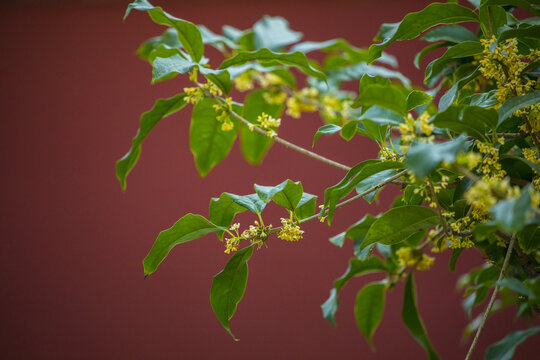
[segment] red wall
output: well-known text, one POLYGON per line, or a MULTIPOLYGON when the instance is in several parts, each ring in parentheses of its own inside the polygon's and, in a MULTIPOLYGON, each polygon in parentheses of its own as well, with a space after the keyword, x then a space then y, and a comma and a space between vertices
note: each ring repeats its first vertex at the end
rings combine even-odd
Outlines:
MULTIPOLYGON (((135 49, 142 41, 163 31, 140 12, 121 22, 125 4, 23 6, 4 8, 0 14, 2 61, 0 156, 3 173, 0 179, 1 203, 0 283, 0 351, 4 359, 231 359, 411 359, 424 358, 422 349, 410 338, 400 319, 402 285, 389 293, 383 322, 373 338, 377 351, 372 353, 353 322, 354 295, 367 279, 355 279, 340 293, 341 307, 337 315, 338 329, 334 329, 321 316, 320 304, 326 300, 333 281, 343 273, 353 252, 350 244, 339 250, 326 240, 366 214, 382 211, 395 191, 386 191, 379 206, 368 207, 360 202, 339 211, 333 228, 316 222, 305 226, 305 239, 294 245, 271 239, 268 247, 256 252, 250 262, 250 276, 245 296, 231 324, 241 342, 233 342, 213 315, 208 298, 212 276, 222 269, 228 258, 213 235, 175 248, 156 273, 144 282, 141 263, 158 232, 188 212, 207 214, 209 199, 225 191, 241 194, 252 193, 252 184, 274 185, 287 178, 302 180, 306 192, 318 194, 345 174, 275 145, 261 167, 250 167, 242 160, 237 144, 227 159, 203 179, 198 178, 188 145, 189 108, 159 124, 144 144, 140 162, 128 178, 127 193, 122 193, 114 174, 114 162, 126 152, 137 129, 139 114, 151 108, 155 98, 172 96, 186 84, 181 80, 150 86, 151 68, 134 56, 135 49)), ((224 23, 245 29, 265 14, 285 16, 309 41, 343 37, 360 46, 368 46, 380 23, 398 21, 405 11, 420 10, 428 1, 385 1, 376 7, 369 1, 227 1, 197 1, 183 5, 170 1, 165 7, 171 13, 218 31, 224 23)), ((466 322, 455 287, 457 275, 447 271, 448 254, 441 255, 432 272, 416 274, 421 313, 437 350, 447 359, 463 358, 467 347, 460 343, 460 334, 466 322)), ((348 143, 336 137, 322 137, 314 150, 351 166, 374 155, 376 149, 361 138, 348 143)), ((309 148, 313 132, 321 125, 316 116, 286 120, 279 135, 309 148)), ((507 329, 524 328, 523 323, 513 323, 513 310, 491 318, 474 358, 481 359, 486 345, 501 338, 507 329)), ((409 64, 420 44, 396 44, 388 50, 400 56, 403 70, 419 85, 422 75, 409 64)), ((458 273, 469 269, 481 259, 471 250, 458 261, 458 273)), ((516 358, 524 358, 535 351, 531 340, 519 349, 516 358)), ((270 222, 280 223, 276 208, 269 213, 270 222)), ((245 225, 254 220, 248 215, 242 218, 245 225)))

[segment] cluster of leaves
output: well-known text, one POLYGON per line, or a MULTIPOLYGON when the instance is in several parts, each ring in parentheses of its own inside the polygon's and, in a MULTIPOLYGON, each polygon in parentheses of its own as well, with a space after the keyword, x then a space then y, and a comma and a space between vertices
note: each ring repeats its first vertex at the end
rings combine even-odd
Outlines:
MULTIPOLYGON (((454 272, 459 254, 473 247, 482 252, 487 264, 462 276, 458 284, 464 291, 463 307, 468 315, 493 292, 484 312, 465 329, 467 334, 477 331, 467 358, 472 352, 488 314, 516 303, 518 316, 532 316, 540 308, 540 154, 540 50, 540 9, 537 1, 515 0, 470 0, 466 7, 455 2, 434 3, 394 24, 383 24, 370 49, 356 48, 342 38, 321 42, 299 42, 303 35, 290 29, 286 19, 266 16, 245 31, 224 25, 222 35, 175 17, 143 0, 129 4, 126 16, 133 10, 145 11, 155 23, 168 26, 164 33, 143 43, 137 54, 152 65, 153 83, 187 73, 194 86, 170 98, 157 100, 155 106, 140 117, 140 127, 127 154, 117 162, 117 177, 125 190, 126 178, 138 160, 143 140, 160 120, 192 103, 190 145, 199 175, 204 176, 227 156, 238 135, 245 160, 258 165, 274 142, 348 172, 338 183, 325 189, 320 212, 316 213, 317 196, 303 192, 302 183, 287 180, 276 186, 255 186, 255 193, 243 196, 227 193, 210 201, 209 218, 189 213, 159 235, 143 263, 145 275, 152 274, 174 246, 214 232, 225 245, 225 253, 234 252, 224 269, 214 277, 210 295, 211 305, 221 324, 232 335, 229 323, 246 288, 248 263, 255 246, 262 246, 274 233, 283 240, 296 241, 302 239, 301 223, 315 219, 331 223, 337 208, 362 198, 370 203, 385 185, 400 186, 401 192, 389 210, 376 216, 367 215, 345 231, 331 238, 329 242, 341 247, 348 238, 354 242, 354 255, 345 273, 335 281, 328 300, 322 306, 323 314, 334 326, 339 292, 351 278, 376 271, 382 275, 381 280, 367 284, 358 293, 354 311, 358 327, 370 344, 383 315, 386 293, 405 278, 402 320, 415 340, 425 349, 429 359, 438 359, 417 309, 413 270, 428 270, 435 260, 427 252, 452 251, 449 269, 454 272), (358 135, 375 142, 380 150, 378 158, 363 161, 350 168, 279 138, 279 125, 283 116, 299 117, 303 112, 318 112, 325 123, 314 135, 313 144, 322 135, 340 134, 347 141, 358 135), (420 37, 430 43, 415 58, 416 67, 437 48, 446 52, 426 65, 424 84, 429 91, 411 87, 409 80, 395 69, 397 60, 382 51, 395 42, 420 37), (268 201, 275 201, 287 214, 279 227, 266 226, 261 215, 268 201), (219 68, 212 69, 204 56, 205 44, 217 48, 225 57, 219 68), (257 215, 258 220, 240 233, 238 224, 233 224, 236 214, 248 210, 257 215), (228 96, 233 88, 248 93, 240 103, 228 96), (358 93, 342 90, 350 81, 359 83, 358 93), (314 50, 325 54, 321 62, 305 56, 314 50), (515 9, 535 15, 529 18, 517 19, 515 9), (305 79, 305 86, 300 87, 296 78, 305 79)), ((519 343, 540 330, 540 326, 513 333, 487 349, 486 358, 509 359, 519 343)))

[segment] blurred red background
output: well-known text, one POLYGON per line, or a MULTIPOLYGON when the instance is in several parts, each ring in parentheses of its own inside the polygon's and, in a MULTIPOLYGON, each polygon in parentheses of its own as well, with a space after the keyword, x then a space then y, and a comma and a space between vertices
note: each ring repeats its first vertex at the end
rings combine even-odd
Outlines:
MULTIPOLYGON (((114 174, 114 162, 128 150, 141 113, 150 109, 157 97, 168 97, 180 91, 187 83, 181 79, 150 86, 151 68, 134 55, 138 44, 164 30, 138 11, 122 22, 126 2, 28 2, 5 7, 0 14, 2 62, 1 110, 3 121, 1 136, 1 227, 0 280, 2 285, 0 351, 3 359, 230 359, 420 359, 426 356, 401 323, 402 285, 389 292, 383 322, 373 338, 376 352, 372 352, 356 327, 353 316, 354 296, 365 282, 378 278, 374 275, 352 281, 341 292, 336 329, 322 318, 320 306, 327 298, 333 281, 345 271, 353 251, 350 243, 339 249, 326 240, 368 213, 377 214, 387 206, 396 189, 384 191, 379 205, 370 207, 360 201, 339 211, 332 228, 318 222, 305 225, 305 240, 292 244, 273 239, 251 258, 247 291, 232 322, 232 330, 242 341, 234 342, 213 316, 208 297, 212 277, 222 269, 228 258, 214 235, 175 248, 153 276, 144 281, 141 262, 159 231, 168 227, 187 212, 207 215, 209 199, 225 191, 241 194, 253 193, 253 183, 273 186, 288 178, 302 181, 307 192, 321 195, 324 188, 339 181, 344 173, 275 145, 261 166, 247 166, 236 144, 228 158, 202 180, 196 172, 188 144, 190 109, 185 109, 160 123, 144 143, 141 159, 129 177, 127 191, 123 194, 114 174)), ((398 22, 406 12, 421 10, 429 1, 334 1, 200 1, 194 2, 154 1, 172 14, 217 31, 225 24, 246 29, 265 14, 285 16, 295 30, 303 32, 307 40, 320 41, 342 36, 357 46, 368 46, 382 22, 398 22)), ((463 358, 468 346, 459 339, 467 320, 460 306, 461 296, 454 288, 459 274, 481 263, 480 255, 471 250, 459 259, 456 274, 447 271, 448 253, 438 256, 433 271, 417 274, 418 305, 434 346, 445 359, 463 358)), ((377 150, 363 138, 348 143, 336 136, 320 138, 314 150, 349 166, 375 155, 377 150)), ((474 358, 481 359, 487 345, 502 338, 509 329, 522 329, 526 324, 514 321, 514 310, 495 315, 487 324, 474 358)), ((310 148, 312 135, 321 124, 316 115, 298 119, 286 119, 279 135, 310 148)), ((414 54, 423 44, 410 41, 387 49, 399 58, 402 70, 419 86, 423 75, 411 65, 414 54)), ((536 351, 532 339, 517 349, 516 359, 532 358, 536 351)), ((268 219, 278 225, 280 213, 271 207, 268 219)), ((248 214, 241 218, 246 225, 253 220, 248 214)))

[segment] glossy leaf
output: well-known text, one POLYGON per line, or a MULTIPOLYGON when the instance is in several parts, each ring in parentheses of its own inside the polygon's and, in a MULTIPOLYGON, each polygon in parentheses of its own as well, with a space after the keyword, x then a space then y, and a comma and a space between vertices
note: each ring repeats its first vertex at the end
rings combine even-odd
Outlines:
POLYGON ((443 161, 453 163, 459 152, 466 149, 466 137, 462 135, 455 139, 442 143, 417 143, 411 146, 408 152, 408 156, 406 160, 405 164, 417 177, 422 178, 428 175, 443 161))
POLYGON ((424 35, 422 39, 429 42, 442 41, 447 41, 455 43, 460 43, 466 41, 478 41, 476 35, 469 30, 464 27, 457 25, 444 25, 431 30, 424 35))
POLYGON ((187 60, 177 54, 165 58, 158 57, 153 60, 152 83, 157 82, 161 80, 167 80, 171 78, 171 75, 182 74, 188 73, 196 65, 191 61, 187 60))
POLYGON ((417 307, 416 294, 413 273, 411 272, 407 277, 404 292, 402 315, 402 320, 415 340, 424 348, 430 360, 436 360, 440 359, 431 344, 428 337, 423 323, 418 313, 417 307))
POLYGON ((538 8, 533 6, 530 2, 531 1, 523 0, 486 0, 481 2, 482 6, 495 5, 510 5, 524 9, 538 16, 540 16, 540 11, 538 8))
POLYGON ((524 253, 529 254, 536 250, 536 249, 540 248, 540 227, 536 224, 532 224, 525 227, 524 229, 517 233, 517 237, 520 248, 522 249, 524 253))
POLYGON ((272 50, 278 50, 285 46, 298 41, 302 38, 302 34, 296 31, 292 31, 289 27, 289 23, 283 17, 275 17, 265 16, 260 20, 254 24, 253 28, 255 49, 259 49, 266 48, 272 50))
POLYGON ((536 104, 540 101, 540 90, 535 90, 524 95, 515 97, 509 99, 498 109, 499 117, 499 125, 507 118, 511 116, 514 112, 523 108, 529 106, 536 104))
POLYGON ((430 228, 438 224, 440 220, 437 213, 433 210, 423 206, 405 205, 390 209, 384 213, 377 219, 373 222, 366 235, 364 240, 361 245, 360 249, 363 249, 372 244, 377 243, 385 245, 393 245, 403 241, 416 232, 430 228))
POLYGON ((502 32, 497 39, 498 43, 501 43, 508 39, 513 38, 524 39, 522 38, 536 39, 536 40, 540 39, 540 25, 533 25, 533 26, 514 29, 510 29, 502 32))
POLYGON ((247 283, 248 273, 248 268, 247 261, 251 258, 253 251, 253 246, 251 245, 235 253, 229 260, 224 269, 213 278, 210 294, 210 302, 213 310, 222 325, 233 338, 237 340, 231 331, 229 323, 235 312, 238 304, 241 300, 244 294, 247 283))
POLYGON ((222 161, 228 154, 236 138, 238 126, 237 122, 231 117, 232 121, 236 122, 233 130, 227 131, 220 130, 222 123, 216 119, 217 114, 213 107, 214 103, 210 98, 202 98, 193 109, 190 130, 190 147, 194 156, 195 164, 200 175, 204 177, 210 172, 212 168, 222 161))
POLYGON ((424 82, 427 84, 436 76, 441 73, 448 64, 449 60, 453 59, 473 56, 479 54, 483 51, 483 46, 477 41, 465 41, 448 48, 448 50, 442 56, 428 64, 426 68, 425 74, 425 78, 424 82))
POLYGON ((436 114, 431 123, 437 127, 452 130, 458 134, 465 133, 477 139, 486 140, 488 131, 496 127, 498 119, 498 112, 494 109, 486 109, 481 107, 461 105, 452 105, 447 109, 436 114))
POLYGON ((227 94, 231 91, 232 87, 232 83, 230 80, 230 75, 227 70, 216 70, 201 66, 199 66, 199 72, 203 75, 214 84, 219 87, 221 91, 225 94, 227 94))
POLYGON ((221 64, 220 69, 225 69, 230 66, 243 64, 250 61, 271 62, 275 61, 279 63, 296 67, 307 74, 326 81, 326 75, 320 71, 315 69, 309 64, 305 55, 301 52, 287 53, 280 53, 274 52, 265 48, 251 52, 240 52, 236 55, 227 59, 221 64))
POLYGON ((312 145, 314 146, 317 139, 324 134, 329 135, 334 134, 338 132, 342 129, 342 127, 337 125, 331 124, 326 124, 328 125, 324 125, 318 129, 314 136, 312 145))
MULTIPOLYGON (((260 164, 269 149, 272 145, 273 141, 270 137, 251 130, 246 126, 242 126, 240 140, 241 150, 244 157, 250 164, 260 164)), ((257 119, 263 112, 276 119, 280 118, 283 110, 283 105, 269 104, 265 99, 265 94, 268 94, 268 91, 260 89, 251 92, 246 98, 244 104, 244 110, 243 117, 253 124, 258 124, 257 119)))
POLYGON ((335 315, 338 309, 339 305, 337 290, 335 288, 331 289, 329 298, 321 305, 321 308, 323 313, 323 317, 329 321, 334 327, 336 326, 335 315))
POLYGON ((123 191, 126 189, 126 177, 138 161, 141 151, 141 145, 145 138, 159 121, 164 118, 183 108, 186 104, 185 99, 185 94, 179 94, 167 99, 158 99, 151 110, 142 114, 139 121, 140 123, 140 127, 132 141, 132 145, 130 149, 121 159, 116 162, 116 175, 121 185, 123 191))
POLYGON ((260 214, 264 209, 267 203, 261 199, 257 194, 253 194, 247 195, 242 196, 229 193, 225 193, 237 204, 255 213, 260 214))
POLYGON ((317 202, 317 196, 312 194, 306 193, 304 192, 295 210, 295 213, 298 219, 301 220, 314 215, 317 207, 316 200, 317 202))
MULTIPOLYGON (((222 193, 219 198, 212 198, 210 202, 209 209, 209 217, 212 222, 217 225, 227 228, 231 225, 236 214, 247 210, 247 208, 238 204, 232 200, 230 196, 226 193, 222 193)), ((218 231, 217 234, 219 239, 221 240, 223 235, 223 231, 218 231)))
POLYGON ((199 238, 207 234, 225 229, 212 223, 202 216, 194 214, 187 214, 176 222, 171 228, 160 232, 150 251, 143 261, 144 273, 147 276, 155 272, 159 265, 169 253, 174 246, 199 238))
POLYGON ((129 14, 132 9, 143 11, 146 11, 152 20, 157 24, 169 26, 175 29, 179 40, 183 47, 192 57, 193 61, 198 62, 202 59, 204 52, 204 47, 201 34, 197 26, 192 23, 175 17, 163 11, 161 7, 155 7, 146 0, 136 0, 128 5, 124 18, 125 19, 129 14))
POLYGON ((457 97, 457 93, 468 83, 481 74, 479 68, 476 68, 472 73, 466 76, 455 82, 453 86, 442 96, 439 102, 439 111, 445 111, 449 106, 453 104, 457 97))
POLYGON ((517 293, 531 298, 534 297, 534 293, 521 281, 515 278, 505 278, 500 281, 499 281, 495 284, 501 287, 507 288, 517 293))
POLYGON ((291 211, 293 211, 299 203, 302 197, 303 191, 302 184, 299 182, 294 182, 290 180, 287 180, 274 187, 255 185, 255 189, 259 198, 265 201, 273 200, 275 202, 279 205, 291 211))
POLYGON ((444 3, 432 3, 422 10, 418 12, 407 14, 400 23, 392 24, 388 28, 384 35, 384 41, 379 44, 374 44, 369 47, 369 61, 370 63, 377 59, 385 48, 395 41, 407 40, 415 38, 425 31, 434 26, 441 24, 451 24, 470 21, 478 22, 478 17, 474 12, 467 8, 456 4, 444 3))
POLYGON ((513 357, 516 347, 519 345, 529 337, 535 335, 540 331, 540 327, 534 327, 529 329, 513 332, 504 337, 501 341, 491 345, 486 349, 485 360, 509 360, 513 357))
POLYGON ((407 110, 407 99, 403 92, 394 85, 387 86, 378 84, 372 84, 374 85, 367 86, 353 103, 351 107, 368 106, 372 106, 374 105, 388 109, 398 114, 406 116, 407 110))
POLYGON ((413 61, 414 66, 418 69, 420 69, 420 63, 423 58, 428 54, 433 51, 442 47, 446 47, 450 44, 446 42, 441 42, 437 43, 431 44, 425 47, 419 52, 415 55, 415 57, 413 61))
POLYGON ((380 125, 389 124, 394 125, 398 125, 404 122, 403 116, 384 108, 376 106, 372 106, 366 111, 362 115, 359 119, 362 120, 368 119, 380 125))
POLYGON ((385 283, 377 282, 366 284, 358 293, 354 309, 357 326, 365 337, 370 345, 372 344, 372 337, 382 318, 385 304, 386 287, 385 283))
POLYGON ((378 257, 373 256, 363 260, 358 259, 354 258, 350 259, 349 267, 346 271, 341 277, 334 281, 334 286, 338 291, 342 289, 351 278, 354 277, 359 276, 377 271, 384 271, 387 269, 378 257))
POLYGON ((418 90, 413 90, 408 94, 406 99, 407 103, 407 111, 414 109, 419 106, 423 105, 429 102, 434 97, 422 91, 418 90))
MULTIPOLYGON (((356 190, 357 194, 361 194, 373 187, 384 182, 388 180, 396 175, 396 170, 392 169, 387 169, 389 170, 384 170, 373 175, 359 182, 356 186, 356 190)), ((370 203, 372 202, 374 198, 378 191, 374 191, 365 195, 364 199, 370 203)))

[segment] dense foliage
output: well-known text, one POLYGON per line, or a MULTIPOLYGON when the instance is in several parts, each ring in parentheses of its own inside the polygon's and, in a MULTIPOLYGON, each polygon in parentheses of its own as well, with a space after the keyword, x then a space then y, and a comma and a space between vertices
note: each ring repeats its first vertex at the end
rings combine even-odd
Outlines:
MULTIPOLYGON (((414 272, 428 270, 435 260, 429 253, 452 251, 449 267, 452 272, 461 253, 473 247, 482 253, 486 264, 463 275, 458 283, 466 295, 463 305, 466 313, 489 300, 483 313, 466 328, 467 333, 477 332, 469 351, 469 358, 489 314, 515 303, 518 316, 529 317, 540 311, 540 103, 540 24, 538 0, 472 0, 460 6, 456 1, 433 3, 393 24, 383 24, 370 49, 360 49, 341 39, 318 42, 300 42, 302 35, 290 29, 286 19, 266 16, 245 31, 224 25, 222 35, 173 16, 143 0, 129 4, 126 16, 133 10, 145 11, 154 22, 168 27, 162 34, 143 43, 137 54, 152 65, 153 82, 164 81, 185 73, 194 85, 170 98, 157 100, 153 108, 141 116, 139 130, 128 153, 116 163, 117 177, 125 190, 127 176, 139 158, 143 140, 160 120, 192 104, 190 145, 199 174, 205 176, 226 157, 238 136, 245 160, 258 165, 275 142, 347 172, 341 181, 326 188, 317 211, 318 196, 304 192, 301 182, 286 180, 275 186, 254 185, 254 193, 243 195, 225 193, 211 200, 208 217, 189 213, 159 235, 143 262, 145 276, 152 274, 174 246, 214 232, 230 258, 224 269, 213 278, 210 296, 212 308, 224 328, 232 335, 229 324, 244 293, 248 275, 248 261, 257 249, 275 236, 284 241, 300 241, 304 235, 301 224, 316 218, 331 224, 337 208, 361 199, 370 203, 385 185, 398 186, 401 191, 389 210, 377 216, 367 215, 329 241, 340 247, 348 238, 354 242, 354 254, 345 273, 334 282, 329 298, 322 306, 323 315, 334 325, 339 293, 350 278, 377 271, 383 279, 366 285, 358 292, 354 311, 358 327, 369 343, 383 315, 386 292, 401 280, 405 282, 402 319, 412 336, 425 349, 429 359, 438 359, 416 307, 414 272), (347 167, 278 137, 280 124, 288 117, 296 118, 307 112, 318 112, 325 124, 314 134, 313 143, 322 135, 340 134, 347 141, 358 135, 376 143, 380 149, 378 157, 347 167), (425 69, 425 90, 411 87, 409 80, 396 70, 397 60, 382 51, 395 42, 421 37, 429 44, 415 57, 416 66, 435 49, 444 49, 444 54, 430 62, 425 69), (265 226, 263 211, 270 200, 282 207, 285 214, 280 227, 265 226), (225 58, 217 70, 210 67, 204 54, 205 44, 219 49, 225 58), (236 214, 246 211, 256 213, 258 220, 246 227, 234 222, 236 214), (246 94, 242 102, 228 96, 233 87, 246 94), (345 84, 357 81, 359 92, 344 91, 345 84), (305 55, 317 51, 325 55, 320 63, 305 55)), ((517 345, 540 330, 539 326, 512 333, 487 349, 486 359, 510 359, 517 345)))

